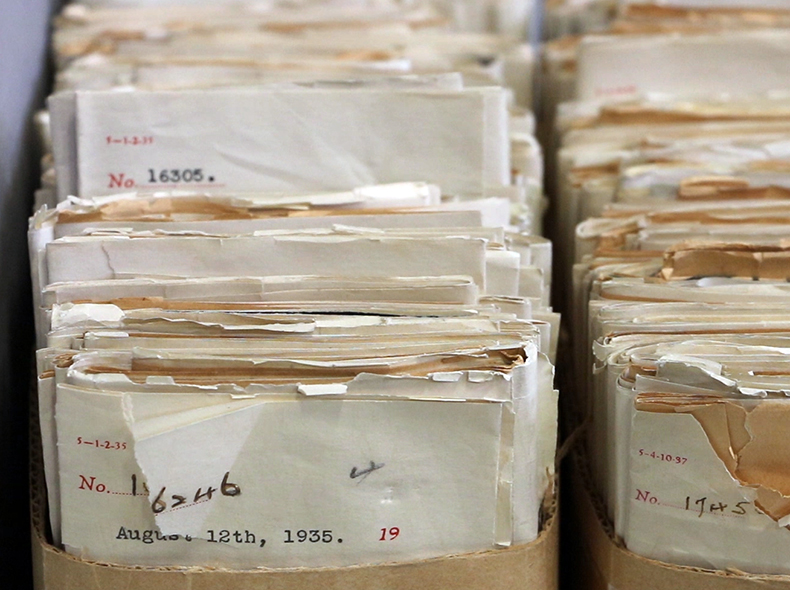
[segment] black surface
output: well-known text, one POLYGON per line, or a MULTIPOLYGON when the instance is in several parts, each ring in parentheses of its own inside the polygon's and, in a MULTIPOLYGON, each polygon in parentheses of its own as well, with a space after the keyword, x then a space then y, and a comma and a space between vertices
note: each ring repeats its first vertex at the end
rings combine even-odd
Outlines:
POLYGON ((26 590, 32 587, 29 528, 27 429, 28 419, 28 393, 34 335, 27 250, 26 229, 34 192, 38 185, 40 156, 32 123, 32 115, 42 103, 49 84, 48 49, 50 15, 58 2, 54 0, 0 0, 0 586, 5 589, 26 590))

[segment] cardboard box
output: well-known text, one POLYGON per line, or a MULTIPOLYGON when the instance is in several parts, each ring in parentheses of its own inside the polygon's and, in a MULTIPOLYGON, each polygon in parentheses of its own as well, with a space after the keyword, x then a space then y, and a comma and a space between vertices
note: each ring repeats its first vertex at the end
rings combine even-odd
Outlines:
POLYGON ((558 584, 559 527, 556 498, 546 509, 541 533, 535 542, 511 548, 431 559, 417 562, 338 568, 270 570, 266 571, 237 571, 200 568, 149 568, 122 566, 81 560, 51 545, 47 538, 46 500, 39 443, 34 440, 31 449, 31 499, 34 590, 219 590, 223 589, 244 590, 363 590, 557 590, 558 584))
POLYGON ((586 473, 584 461, 577 450, 566 463, 569 480, 569 504, 574 535, 569 535, 573 542, 572 552, 575 558, 573 565, 575 576, 570 588, 589 590, 755 590, 790 590, 790 576, 766 575, 753 575, 735 571, 720 571, 673 565, 645 558, 630 552, 614 537, 612 527, 606 518, 602 503, 591 490, 590 480, 586 473))

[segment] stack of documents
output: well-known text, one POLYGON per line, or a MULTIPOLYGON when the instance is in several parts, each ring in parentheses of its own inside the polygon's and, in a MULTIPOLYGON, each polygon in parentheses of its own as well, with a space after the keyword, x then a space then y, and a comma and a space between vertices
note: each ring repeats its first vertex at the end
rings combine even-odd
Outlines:
MULTIPOLYGON (((788 573, 785 563, 777 554, 787 532, 766 498, 783 493, 772 478, 769 483, 742 475, 737 466, 747 450, 769 471, 787 468, 778 462, 786 443, 778 437, 767 442, 748 424, 755 402, 771 399, 784 408, 787 388, 781 381, 790 325, 787 282, 790 272, 787 238, 790 233, 787 201, 755 200, 687 203, 629 214, 609 208, 613 216, 588 220, 578 227, 579 251, 592 250, 574 267, 573 322, 582 327, 574 335, 579 402, 592 419, 587 439, 593 475, 618 533, 632 552, 680 564, 721 569, 732 567, 755 573, 788 573), (727 442, 708 423, 684 422, 686 417, 722 411, 727 442), (730 403, 741 408, 747 421, 740 431, 733 430, 740 419, 729 414, 730 403), (731 358, 743 363, 739 373, 728 364, 731 358), (755 541, 745 550, 742 540, 753 533, 755 541), (730 459, 737 465, 728 472, 720 469, 730 459), (706 498, 714 503, 699 511, 706 498), (728 456, 712 452, 726 447, 728 456), (737 512, 721 512, 728 506, 737 512)), ((782 422, 764 426, 781 432, 782 422)))
MULTIPOLYGON (((49 110, 38 117, 43 143, 49 149, 38 203, 51 205, 71 194, 93 196, 133 190, 193 189, 215 191, 231 187, 254 191, 343 190, 367 184, 422 180, 439 183, 449 199, 483 195, 509 198, 532 233, 541 233, 543 157, 534 135, 532 104, 533 51, 520 34, 503 32, 456 32, 448 15, 450 3, 358 2, 354 0, 337 0, 333 2, 205 3, 157 6, 127 3, 117 6, 71 4, 57 19, 53 42, 58 71, 49 110), (110 160, 142 158, 148 163, 136 168, 84 170, 80 162, 94 159, 98 149, 110 160), (228 148, 219 136, 228 128, 244 133, 245 141, 228 148), (185 132, 193 141, 175 157, 163 136, 179 141, 185 132), (386 152, 389 142, 410 143, 405 156, 393 161, 386 152), (106 119, 106 112, 91 114, 97 101, 126 116, 106 119), (440 133, 449 123, 470 126, 448 138, 440 133), (222 168, 195 151, 208 149, 222 161, 222 168), (94 188, 80 184, 79 175, 96 174, 94 188), (279 121, 297 115, 304 124, 284 127, 279 121), (457 170, 449 170, 448 159, 466 157, 457 170), (133 96, 102 98, 111 92, 134 91, 133 96), (169 160, 157 161, 159 148, 168 150, 169 160), (254 163, 259 157, 270 161, 269 168, 254 163), (485 141, 472 127, 485 131, 485 141), (227 175, 240 176, 229 185, 227 175), (105 122, 94 128, 95 117, 105 122), (183 128, 170 127, 178 119, 183 128), (271 146, 261 153, 261 143, 271 146)), ((503 14, 529 10, 525 2, 496 2, 503 14)), ((501 18, 514 27, 513 18, 501 18)))
MULTIPOLYGON (((155 9, 140 7, 106 9, 72 5, 63 12, 53 40, 59 69, 57 87, 95 88, 131 85, 142 88, 165 88, 241 84, 320 79, 339 75, 362 78, 393 74, 422 74, 449 71, 461 71, 470 83, 498 82, 513 87, 522 106, 530 106, 532 53, 516 20, 504 18, 513 31, 475 30, 463 33, 452 31, 450 20, 429 3, 406 9, 398 2, 351 3, 344 9, 322 5, 298 8, 271 3, 267 10, 255 2, 226 5, 176 6, 155 9)), ((524 2, 499 2, 505 14, 511 11, 506 5, 524 2)))
POLYGON ((149 314, 126 312, 118 323, 107 322, 108 312, 94 308, 83 312, 85 327, 91 319, 114 328, 84 328, 78 350, 46 349, 40 352, 42 432, 49 443, 52 489, 60 498, 60 536, 65 549, 85 558, 140 565, 203 565, 233 567, 335 566, 430 557, 530 541, 538 534, 539 484, 547 485, 545 472, 554 457, 534 437, 547 413, 552 396, 550 365, 538 355, 529 324, 511 326, 471 319, 469 327, 427 317, 419 323, 390 320, 383 330, 381 317, 336 315, 302 316, 231 312, 197 313, 148 310, 149 314), (177 333, 165 331, 173 321, 182 323, 177 333))
POLYGON ((538 533, 540 507, 552 475, 556 437, 556 399, 550 355, 557 348, 558 318, 547 306, 547 240, 482 226, 480 212, 415 206, 415 200, 438 194, 435 187, 409 183, 339 194, 227 197, 121 196, 97 201, 71 200, 37 214, 31 222, 30 245, 39 309, 39 404, 53 534, 68 551, 86 558, 141 565, 319 566, 415 559, 531 541, 538 533), (124 543, 137 536, 180 541, 160 548, 151 541, 124 543), (223 547, 222 531, 239 531, 239 540, 223 547), (412 539, 392 546, 380 540, 394 541, 409 529, 412 539), (388 208, 362 208, 379 198, 388 208), (299 539, 320 530, 320 540, 299 539), (79 391, 71 406, 67 391, 79 391), (467 518, 475 506, 477 525, 467 518))
POLYGON ((544 501, 552 499, 557 432, 557 393, 553 385, 560 316, 550 308, 551 242, 541 237, 542 161, 530 113, 517 103, 527 90, 501 86, 526 77, 530 58, 519 41, 492 35, 449 33, 436 6, 346 2, 224 6, 200 3, 192 8, 69 6, 55 31, 60 87, 40 121, 52 144, 41 208, 30 219, 29 240, 38 343, 39 413, 52 541, 80 558, 137 566, 320 567, 406 561, 527 544, 539 535, 544 501))
POLYGON ((584 219, 601 215, 605 208, 627 214, 627 207, 636 207, 647 211, 681 202, 690 203, 723 200, 734 206, 743 200, 783 198, 782 187, 787 185, 790 100, 782 97, 762 98, 685 100, 649 98, 609 104, 574 102, 561 105, 557 122, 558 134, 563 145, 556 155, 556 229, 564 261, 579 259, 584 254, 573 255, 573 228, 584 219))
POLYGON ((564 101, 579 100, 603 103, 649 97, 707 98, 713 96, 740 96, 771 92, 785 88, 788 75, 788 42, 790 22, 790 7, 781 0, 735 1, 717 0, 670 0, 666 1, 620 0, 615 18, 592 34, 580 35, 572 32, 547 43, 543 52, 540 120, 543 126, 542 135, 551 156, 556 149, 552 133, 557 106, 564 101))
MULTIPOLYGON (((716 569, 735 568, 754 573, 789 573, 784 556, 787 546, 787 469, 785 432, 787 408, 787 341, 786 300, 776 310, 771 333, 693 335, 637 339, 617 351, 614 341, 604 365, 614 406, 610 416, 617 438, 610 455, 616 530, 630 550, 662 560, 716 569)), ((749 308, 741 315, 736 305, 720 310, 718 325, 711 312, 708 325, 731 329, 749 322, 749 308)), ((684 311, 693 315, 704 311, 691 305, 684 311)), ((770 306, 763 306, 761 314, 771 314, 770 306)))
MULTIPOLYGON (((506 242, 502 229, 442 226, 479 213, 363 210, 347 216, 364 227, 214 233, 220 228, 254 229, 257 218, 232 219, 233 205, 218 199, 193 202, 117 199, 102 207, 75 206, 37 215, 31 233, 36 282, 41 288, 40 409, 52 525, 67 551, 92 559, 143 565, 322 566, 422 558, 531 541, 537 535, 540 507, 552 474, 556 436, 556 397, 549 358, 558 327, 555 314, 543 312, 544 321, 517 318, 541 315, 541 298, 518 297, 520 253, 494 244, 506 242), (179 542, 154 547, 154 541, 122 542, 140 535, 179 542), (222 531, 239 531, 239 540, 223 547, 222 531), (321 531, 319 540, 299 539, 313 530, 321 531), (410 541, 388 545, 408 532, 410 541)), ((315 218, 331 222, 340 211, 318 211, 315 218)), ((527 239, 514 237, 520 251, 532 251, 527 239)))
POLYGON ((76 8, 68 10, 64 15, 73 20, 85 20, 86 9, 90 9, 90 21, 99 22, 94 15, 98 14, 117 30, 123 30, 124 25, 115 16, 117 12, 104 9, 131 8, 135 20, 156 20, 156 10, 164 7, 169 15, 179 18, 175 27, 164 26, 171 30, 182 27, 185 22, 191 27, 217 26, 217 16, 221 27, 238 19, 239 13, 246 13, 264 22, 266 28, 291 29, 318 22, 336 27, 356 26, 367 21, 386 23, 401 23, 420 28, 452 25, 453 30, 476 32, 493 32, 510 34, 521 39, 529 38, 532 21, 540 3, 536 0, 429 0, 404 2, 397 0, 377 0, 373 2, 362 0, 277 0, 265 2, 247 2, 245 7, 238 9, 238 1, 228 0, 82 0, 76 8), (224 7, 236 9, 235 14, 224 7))
POLYGON ((121 92, 97 91, 57 94, 50 102, 50 110, 57 113, 52 129, 58 189, 61 195, 100 196, 141 188, 148 191, 167 189, 188 189, 257 191, 340 190, 363 185, 424 178, 438 182, 451 194, 478 195, 510 184, 507 106, 505 92, 498 87, 403 89, 384 85, 359 88, 334 88, 314 87, 121 92), (408 156, 394 159, 391 153, 391 145, 403 145, 408 156), (463 162, 456 168, 447 167, 447 161, 463 162), (448 141, 451 130, 456 141, 448 141))
MULTIPOLYGON (((509 37, 373 26, 351 34, 318 24, 304 32, 178 30, 159 39, 144 26, 112 37, 114 45, 105 51, 88 39, 77 44, 78 58, 62 47, 58 91, 50 99, 49 112, 38 117, 44 145, 50 149, 37 202, 51 206, 73 194, 88 197, 129 191, 191 190, 215 192, 229 189, 251 191, 345 190, 368 184, 424 180, 441 184, 445 200, 487 197, 509 199, 525 228, 540 234, 543 206, 543 156, 535 137, 531 106, 531 49, 509 37), (388 149, 393 142, 404 145, 403 154, 394 159, 388 149), (227 129, 245 138, 227 146, 227 129), (301 125, 282 123, 295 116, 301 125)), ((77 34, 66 24, 58 31, 77 34)))
POLYGON ((53 205, 71 195, 93 197, 132 192, 184 191, 220 194, 230 191, 257 192, 344 191, 365 185, 425 180, 441 183, 443 202, 475 199, 479 206, 488 210, 497 199, 506 212, 496 225, 512 224, 538 234, 543 210, 542 183, 542 153, 534 137, 530 114, 509 107, 509 92, 498 86, 466 87, 458 73, 433 76, 387 78, 375 81, 309 83, 164 91, 63 91, 49 98, 52 153, 51 170, 43 175, 50 188, 39 195, 40 204, 53 205), (392 145, 403 145, 404 153, 393 155, 392 145))
POLYGON ((631 552, 666 562, 720 570, 735 569, 752 573, 790 573, 784 555, 788 542, 787 445, 781 435, 788 406, 787 353, 789 349, 790 209, 790 71, 786 71, 789 13, 782 3, 702 2, 623 2, 609 33, 555 43, 553 71, 564 74, 555 96, 572 100, 559 105, 553 118, 551 170, 563 308, 571 316, 574 377, 574 411, 589 424, 583 441, 592 479, 617 535, 631 552))
MULTIPOLYGON (((472 207, 441 206, 438 187, 421 183, 403 183, 395 185, 365 187, 343 193, 268 195, 241 193, 235 197, 183 195, 134 196, 122 195, 89 201, 72 199, 51 210, 43 209, 31 219, 30 244, 35 293, 39 293, 52 283, 95 281, 149 277, 153 279, 197 279, 213 277, 332 276, 380 281, 416 277, 469 277, 439 284, 458 284, 462 292, 445 294, 434 284, 428 303, 455 302, 463 304, 495 303, 522 318, 542 319, 555 328, 547 334, 556 345, 559 317, 550 309, 551 244, 544 238, 483 224, 487 211, 472 207)), ((243 293, 260 301, 264 287, 257 283, 243 293)), ((379 295, 382 301, 412 301, 404 294, 379 295)), ((327 289, 321 283, 296 285, 290 289, 327 289)), ((403 287, 415 288, 413 279, 403 287)), ((267 293, 286 287, 269 287, 267 293)))
MULTIPOLYGON (((319 79, 342 76, 364 79, 387 75, 426 74, 459 70, 469 84, 503 83, 512 86, 518 102, 525 107, 531 105, 531 73, 533 57, 530 48, 515 37, 478 33, 455 33, 441 29, 416 29, 376 24, 348 36, 347 30, 322 27, 301 32, 233 31, 178 31, 163 39, 156 38, 134 43, 113 38, 111 46, 97 54, 92 40, 82 40, 74 49, 68 39, 58 45, 61 68, 56 80, 56 89, 95 89, 133 87, 144 89, 172 89, 196 87, 211 87, 230 84, 245 85, 319 79)), ((72 35, 89 33, 80 29, 63 29, 72 35)))

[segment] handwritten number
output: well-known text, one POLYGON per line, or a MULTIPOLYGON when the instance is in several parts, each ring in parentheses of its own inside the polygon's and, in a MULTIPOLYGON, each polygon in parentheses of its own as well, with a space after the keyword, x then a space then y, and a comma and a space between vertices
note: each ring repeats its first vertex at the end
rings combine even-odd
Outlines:
POLYGON ((746 515, 746 510, 741 506, 744 504, 748 505, 750 503, 747 501, 742 501, 737 503, 735 509, 731 510, 735 514, 742 515, 746 515))
MULTIPOLYGON (((204 488, 198 488, 193 497, 192 503, 211 500, 215 492, 220 491, 222 495, 232 497, 239 495, 241 491, 240 487, 236 484, 228 481, 230 473, 226 472, 224 476, 219 490, 211 486, 204 488)), ((154 513, 158 514, 168 509, 168 505, 164 499, 167 487, 162 487, 160 491, 151 504, 154 513)), ((175 502, 169 508, 173 508, 188 503, 189 494, 172 494, 171 497, 175 502)), ((132 496, 138 496, 138 476, 135 474, 131 474, 131 488, 132 496)), ((143 480, 142 487, 145 494, 149 495, 149 488, 143 480)))
POLYGON ((710 512, 713 513, 718 511, 719 512, 724 512, 724 511, 728 506, 728 505, 721 502, 716 503, 718 504, 712 504, 710 507, 710 512))
POLYGON ((159 493, 155 499, 152 503, 152 509, 155 514, 158 514, 164 511, 167 507, 166 503, 162 499, 163 496, 166 490, 166 487, 162 487, 159 493))
POLYGON ((220 488, 222 495, 229 496, 236 496, 241 494, 241 488, 236 484, 228 482, 229 475, 229 471, 224 474, 220 488))
POLYGON ((212 500, 213 492, 217 490, 209 485, 205 493, 202 493, 202 488, 198 488, 193 501, 196 504, 200 499, 205 497, 208 500, 212 500))
MULTIPOLYGON (((715 514, 717 512, 724 513, 729 510, 730 513, 735 515, 742 516, 747 513, 744 507, 751 503, 748 501, 741 501, 737 503, 732 507, 725 503, 718 501, 709 505, 708 510, 711 514, 715 514)), ((708 499, 706 496, 693 501, 693 504, 699 507, 698 517, 701 518, 705 510, 706 503, 708 499)), ((685 502, 685 510, 692 510, 692 497, 686 495, 685 502)))
POLYGON ((700 509, 698 517, 702 518, 701 517, 704 512, 705 506, 706 500, 707 502, 707 497, 703 497, 695 501, 695 504, 699 505, 700 509))

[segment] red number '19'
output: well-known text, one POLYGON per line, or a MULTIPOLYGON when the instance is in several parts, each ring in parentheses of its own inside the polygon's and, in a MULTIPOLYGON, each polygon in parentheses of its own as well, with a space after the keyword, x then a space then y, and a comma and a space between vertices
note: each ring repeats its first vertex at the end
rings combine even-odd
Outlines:
POLYGON ((399 536, 400 530, 398 527, 393 527, 389 528, 381 528, 381 535, 378 541, 385 541, 389 540, 390 541, 395 540, 399 536))

